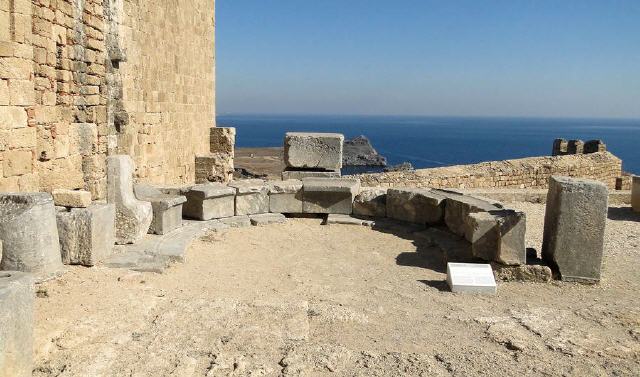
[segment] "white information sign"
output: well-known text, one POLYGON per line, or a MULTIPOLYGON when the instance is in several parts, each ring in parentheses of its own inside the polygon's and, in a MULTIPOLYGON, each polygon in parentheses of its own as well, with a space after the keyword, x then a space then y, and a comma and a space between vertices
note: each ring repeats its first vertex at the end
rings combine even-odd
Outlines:
POLYGON ((496 294, 496 284, 493 272, 491 266, 487 264, 455 263, 447 263, 447 280, 452 292, 471 293, 496 294))

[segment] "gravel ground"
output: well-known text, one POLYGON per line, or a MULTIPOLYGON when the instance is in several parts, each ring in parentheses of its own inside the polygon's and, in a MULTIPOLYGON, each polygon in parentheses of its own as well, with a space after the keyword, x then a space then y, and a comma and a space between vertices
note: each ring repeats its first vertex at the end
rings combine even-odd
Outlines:
MULTIPOLYGON (((447 292, 441 253, 414 240, 410 231, 399 228, 376 230, 359 226, 340 225, 322 226, 317 219, 295 219, 279 225, 229 230, 223 233, 210 233, 190 246, 186 263, 173 266, 163 275, 99 268, 73 268, 60 279, 42 284, 37 305, 35 376, 327 376, 467 376, 474 375, 625 376, 640 375, 640 216, 632 214, 628 208, 610 208, 602 282, 597 286, 563 283, 499 283, 497 296, 474 296, 447 292)), ((544 207, 540 204, 513 204, 528 214, 527 246, 540 250, 544 207)))

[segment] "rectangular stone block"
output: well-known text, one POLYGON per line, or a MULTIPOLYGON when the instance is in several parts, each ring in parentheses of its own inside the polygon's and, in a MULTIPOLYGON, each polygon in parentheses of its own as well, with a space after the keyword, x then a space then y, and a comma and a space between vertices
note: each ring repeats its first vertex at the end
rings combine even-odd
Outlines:
POLYGON ((273 181, 268 183, 269 191, 269 210, 273 213, 303 213, 303 185, 301 180, 286 180, 284 181, 273 181))
POLYGON ((525 245, 526 225, 526 215, 522 212, 505 209, 486 212, 482 212, 472 213, 468 215, 470 234, 465 235, 466 239, 471 242, 472 254, 477 257, 486 260, 500 263, 506 265, 522 265, 526 263, 526 249, 525 245))
POLYGON ((495 202, 492 202, 471 196, 449 191, 435 190, 434 191, 446 196, 445 212, 444 219, 446 226, 455 234, 466 237, 469 240, 470 235, 469 214, 486 211, 498 210, 503 207, 495 202))
POLYGON ((231 181, 228 186, 236 189, 235 206, 235 216, 259 214, 269 212, 269 189, 263 180, 255 179, 251 179, 247 180, 231 181))
POLYGON ((137 198, 141 200, 151 202, 153 213, 153 219, 148 233, 163 235, 182 227, 182 219, 183 205, 187 200, 185 196, 168 194, 163 193, 158 189, 148 185, 141 184, 133 186, 137 198))
POLYGON ((89 191, 79 190, 57 189, 52 192, 53 199, 56 206, 60 206, 72 208, 84 208, 88 207, 91 203, 91 194, 89 191))
POLYGON ((33 350, 34 302, 35 296, 34 281, 30 274, 13 271, 0 271, 0 376, 7 377, 31 377, 33 368, 33 350))
POLYGON ((640 176, 632 176, 631 199, 632 210, 636 212, 640 212, 640 176))
POLYGON ((115 242, 115 204, 93 204, 85 208, 60 209, 56 214, 61 254, 63 263, 69 265, 76 265, 93 266, 105 260, 112 255, 115 242))
POLYGON ((444 219, 445 202, 446 196, 442 194, 428 189, 409 188, 403 189, 389 189, 387 192, 387 217, 394 219, 413 223, 433 225, 441 223, 444 219))
POLYGON ((344 138, 343 134, 329 133, 315 133, 289 132, 285 134, 284 147, 284 161, 287 167, 296 168, 339 170, 342 166, 342 158, 344 138))
POLYGON ((353 214, 357 216, 363 216, 383 218, 386 217, 387 197, 387 189, 383 188, 361 188, 360 193, 355 197, 353 207, 353 214))
POLYGON ((340 178, 342 173, 338 170, 307 170, 289 169, 285 169, 282 173, 282 180, 290 180, 292 179, 301 180, 305 178, 340 178))
POLYGON ((566 177, 552 176, 549 181, 549 188, 546 206, 542 252, 543 259, 559 272, 562 280, 594 283, 600 280, 605 228, 608 208, 608 191, 606 186, 600 182, 566 177))
POLYGON ((359 179, 347 178, 307 178, 303 180, 303 213, 329 214, 333 213, 338 214, 351 214, 353 210, 353 201, 355 197, 359 192, 360 187, 360 183, 359 179))
POLYGON ((461 293, 487 294, 492 295, 496 294, 497 288, 493 272, 491 266, 487 264, 455 263, 447 263, 447 282, 452 292, 461 293))
POLYGON ((216 218, 223 218, 235 216, 235 189, 221 184, 208 183, 194 186, 185 192, 187 200, 183 206, 183 217, 199 220, 208 220, 216 218))

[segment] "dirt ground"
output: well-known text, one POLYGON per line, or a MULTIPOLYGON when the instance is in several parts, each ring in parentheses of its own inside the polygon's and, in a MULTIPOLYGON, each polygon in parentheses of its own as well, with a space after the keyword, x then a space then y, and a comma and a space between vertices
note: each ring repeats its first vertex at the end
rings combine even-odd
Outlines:
MULTIPOLYGON (((601 285, 591 286, 567 283, 499 283, 497 296, 475 296, 449 293, 446 288, 444 266, 439 252, 414 241, 410 230, 394 227, 375 230, 366 227, 342 225, 321 226, 317 219, 291 219, 286 224, 211 232, 191 246, 185 264, 176 264, 163 275, 102 268, 73 268, 60 279, 42 284, 37 304, 35 376, 405 376, 464 376, 487 375, 516 376, 640 376, 640 216, 632 214, 628 208, 611 208, 607 228, 606 251, 601 285)), ((527 246, 540 250, 544 206, 532 204, 515 204, 528 214, 527 246)))
POLYGON ((241 168, 245 169, 249 172, 256 174, 265 174, 269 180, 277 180, 281 179, 281 174, 285 167, 283 159, 283 147, 274 147, 272 148, 239 148, 235 150, 234 165, 237 168, 241 168))

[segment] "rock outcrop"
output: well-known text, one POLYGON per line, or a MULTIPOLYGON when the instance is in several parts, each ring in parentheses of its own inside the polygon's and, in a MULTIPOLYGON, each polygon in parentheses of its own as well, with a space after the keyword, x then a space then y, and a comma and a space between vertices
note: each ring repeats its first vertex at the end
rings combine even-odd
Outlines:
POLYGON ((351 140, 347 140, 344 142, 343 155, 343 166, 387 166, 387 159, 379 154, 373 147, 369 140, 365 136, 361 135, 351 140))

